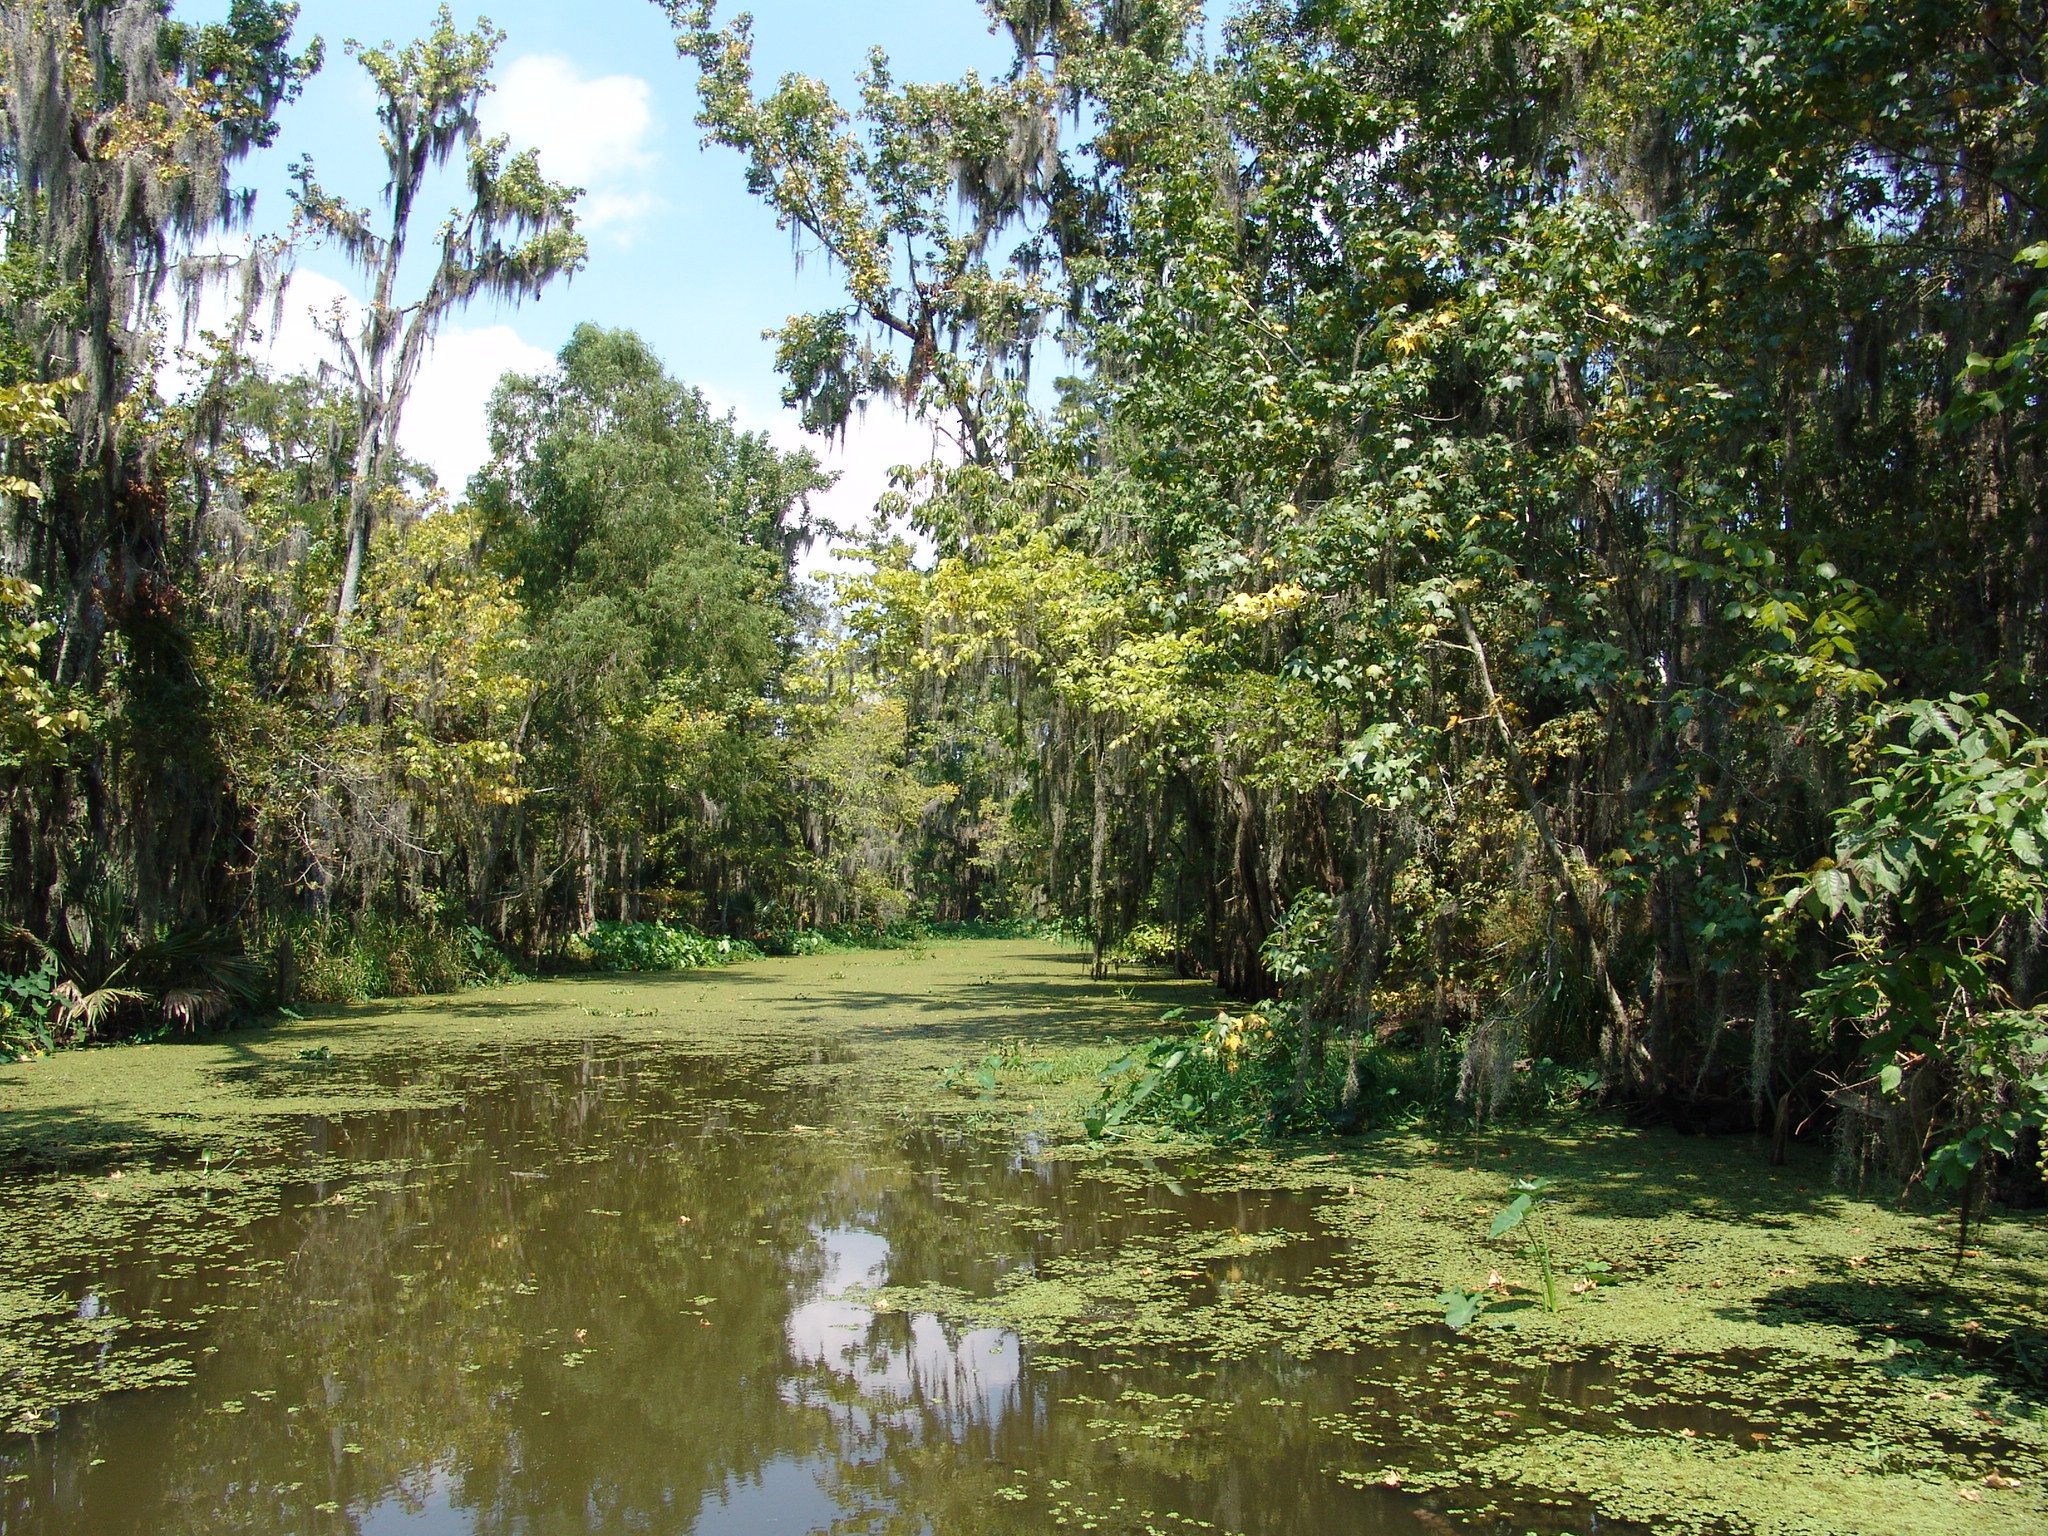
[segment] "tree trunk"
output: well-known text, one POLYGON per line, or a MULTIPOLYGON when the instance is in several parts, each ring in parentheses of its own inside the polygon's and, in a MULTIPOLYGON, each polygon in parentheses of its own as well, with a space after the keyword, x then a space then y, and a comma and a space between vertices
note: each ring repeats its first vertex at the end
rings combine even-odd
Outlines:
POLYGON ((1104 867, 1108 830, 1108 766, 1104 746, 1104 732, 1099 716, 1094 725, 1093 756, 1094 760, 1089 903, 1091 940, 1093 952, 1092 975, 1098 981, 1105 975, 1106 927, 1104 867))

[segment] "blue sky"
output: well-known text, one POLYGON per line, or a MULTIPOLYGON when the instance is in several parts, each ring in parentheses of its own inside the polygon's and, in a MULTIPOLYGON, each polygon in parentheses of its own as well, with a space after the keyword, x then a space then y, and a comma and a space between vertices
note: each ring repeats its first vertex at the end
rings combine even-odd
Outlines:
MULTIPOLYGON (((792 313, 838 303, 836 279, 816 258, 797 270, 789 237, 745 190, 737 154, 699 147, 694 67, 676 56, 666 19, 650 0, 475 0, 452 7, 459 26, 484 15, 506 32, 486 121, 539 152, 548 174, 587 187, 585 215, 591 250, 588 269, 534 303, 472 309, 449 324, 402 434, 410 451, 435 466, 456 491, 483 453, 482 404, 500 372, 542 366, 582 320, 639 331, 678 376, 785 444, 805 440, 779 404, 770 343, 759 334, 792 313)), ((323 36, 328 60, 301 100, 283 111, 278 144, 243 165, 241 179, 257 191, 255 230, 280 231, 290 220, 287 165, 310 153, 327 189, 373 207, 384 180, 368 83, 340 43, 412 39, 433 19, 434 0, 302 0, 298 37, 323 36)), ((756 18, 756 66, 763 84, 790 70, 822 77, 846 102, 872 45, 885 48, 898 79, 937 79, 1002 68, 1006 54, 975 0, 904 0, 879 7, 814 0, 756 0, 751 6, 720 5, 721 17, 749 8, 756 18)), ((845 478, 826 510, 844 522, 863 516, 889 464, 922 457, 928 436, 879 411, 855 429, 842 449, 812 444, 845 478)), ((306 250, 274 360, 289 367, 309 363, 318 347, 304 310, 359 285, 334 251, 306 250)), ((227 0, 180 0, 175 13, 197 22, 225 15, 227 0)), ((455 189, 423 205, 420 235, 430 234, 455 189)))

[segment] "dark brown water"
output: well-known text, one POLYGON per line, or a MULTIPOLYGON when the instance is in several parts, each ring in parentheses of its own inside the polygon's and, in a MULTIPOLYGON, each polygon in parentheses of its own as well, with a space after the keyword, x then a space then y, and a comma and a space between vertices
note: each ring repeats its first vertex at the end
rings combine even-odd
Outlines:
POLYGON ((1579 1507, 1469 1489, 1428 1494, 1368 1485, 1376 1468, 1426 1459, 1431 1422, 1486 1412, 1528 1427, 1556 1414, 1584 1428, 1615 1385, 1590 1366, 1480 1379, 1434 1329, 1364 1355, 1264 1355, 1236 1362, 1114 1350, 1047 1359, 1004 1330, 955 1326, 916 1308, 877 1310, 875 1288, 942 1285, 976 1297, 1051 1258, 1173 1232, 1288 1232, 1278 1249, 1201 1268, 1192 1287, 1293 1286, 1348 1260, 1296 1196, 1202 1193, 1202 1166, 1132 1169, 1133 1181, 1110 1183, 1018 1143, 860 1124, 859 1107, 761 1066, 592 1051, 536 1054, 455 1109, 307 1124, 307 1152, 339 1152, 365 1173, 301 1188, 285 1214, 254 1227, 233 1272, 160 1270, 139 1259, 71 1278, 82 1316, 106 1319, 106 1350, 176 1350, 194 1366, 186 1385, 120 1395, 68 1412, 44 1435, 0 1444, 0 1534, 254 1532, 525 1536, 561 1533, 1228 1531, 1255 1533, 1557 1532, 1608 1529, 1579 1507))

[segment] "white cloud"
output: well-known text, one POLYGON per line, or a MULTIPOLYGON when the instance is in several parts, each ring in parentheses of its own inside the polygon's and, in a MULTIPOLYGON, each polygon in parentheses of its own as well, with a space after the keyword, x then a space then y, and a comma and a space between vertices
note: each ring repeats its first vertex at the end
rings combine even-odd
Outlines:
POLYGON ((256 354, 266 367, 281 375, 316 371, 322 364, 336 358, 335 347, 325 327, 326 319, 339 304, 346 328, 352 333, 360 326, 361 306, 344 285, 322 274, 308 271, 292 274, 275 330, 269 330, 270 313, 259 314, 257 324, 266 334, 265 344, 256 354))
POLYGON ((488 131, 508 135, 515 149, 537 149, 544 173, 587 189, 579 213, 586 228, 622 233, 659 202, 647 183, 657 161, 649 145, 655 126, 652 86, 644 79, 626 74, 586 78, 572 61, 557 55, 535 54, 515 59, 502 71, 496 91, 485 100, 481 116, 488 131))
POLYGON ((421 372, 402 425, 401 440, 408 453, 431 464, 451 498, 460 499, 470 478, 489 458, 486 410, 491 392, 506 373, 534 374, 548 370, 556 361, 552 354, 523 340, 508 324, 477 327, 445 326, 421 372))
MULTIPOLYGON (((890 488, 890 470, 901 465, 921 466, 936 458, 955 462, 959 454, 927 424, 909 419, 895 410, 880 406, 850 419, 844 437, 832 443, 796 430, 796 442, 784 446, 807 446, 817 454, 826 470, 840 475, 836 485, 812 502, 818 514, 850 534, 862 534, 874 529, 876 504, 890 488)), ((822 544, 813 548, 802 562, 804 575, 812 577, 847 566, 834 549, 822 544)))
POLYGON ((660 206, 660 199, 650 191, 631 192, 599 190, 586 193, 578 202, 578 218, 580 226, 587 230, 609 229, 622 236, 626 228, 660 206))

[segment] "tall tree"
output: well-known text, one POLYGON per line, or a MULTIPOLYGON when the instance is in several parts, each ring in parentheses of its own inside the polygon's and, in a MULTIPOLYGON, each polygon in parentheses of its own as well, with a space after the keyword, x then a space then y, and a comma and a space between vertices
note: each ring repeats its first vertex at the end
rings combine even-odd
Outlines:
MULTIPOLYGON (((167 558, 162 420, 154 407, 151 328, 159 295, 192 248, 248 211, 228 179, 235 162, 276 135, 275 114, 319 64, 319 45, 294 53, 290 38, 298 7, 276 0, 235 0, 224 21, 199 27, 175 22, 159 0, 29 0, 0 11, 0 239, 0 384, 49 384, 69 419, 67 440, 39 445, 33 486, 5 485, 4 564, 43 590, 40 665, 49 684, 91 700, 106 729, 10 778, 9 906, 36 931, 103 962, 124 923, 201 916, 219 885, 217 794, 200 746, 165 764, 146 721, 194 686, 187 631, 167 558), (113 924, 88 917, 86 892, 116 889, 136 869, 148 871, 113 924), (160 772, 174 777, 191 768, 183 793, 163 801, 154 792, 160 772)), ((19 469, 20 440, 5 445, 19 469)))
POLYGON ((94 586, 111 579, 127 599, 160 574, 160 528, 152 518, 121 517, 126 458, 135 455, 144 420, 118 409, 131 392, 148 386, 146 325, 181 254, 248 206, 226 179, 230 165, 276 136, 274 113, 320 65, 320 44, 294 56, 289 44, 298 6, 278 0, 235 0, 227 21, 199 28, 172 22, 159 0, 33 0, 0 14, 0 101, 6 153, 0 157, 0 198, 7 220, 5 305, 13 374, 46 381, 77 380, 68 405, 78 449, 62 488, 36 500, 12 530, 27 565, 68 598, 58 649, 60 675, 75 682, 93 667, 101 631, 91 613, 94 586))
MULTIPOLYGON (((812 535, 807 498, 828 483, 809 452, 784 453, 712 413, 699 393, 673 380, 637 335, 579 326, 549 373, 503 380, 491 403, 493 461, 471 484, 490 566, 516 583, 529 612, 542 691, 529 722, 538 775, 554 789, 546 805, 502 817, 483 854, 490 887, 512 840, 559 850, 547 864, 572 871, 568 926, 579 931, 598 918, 601 893, 631 913, 647 887, 685 888, 725 922, 752 905, 770 882, 747 865, 770 863, 785 834, 775 796, 780 774, 760 706, 777 693, 791 646, 794 562, 812 535)), ((528 905, 538 911, 544 893, 528 891, 528 905)))
POLYGON ((987 467, 1000 461, 1010 432, 1028 421, 1021 392, 1056 295, 1036 279, 1034 250, 1006 253, 994 243, 1026 220, 1042 221, 1055 193, 1057 126, 1051 82, 1028 56, 1009 80, 899 86, 880 52, 870 54, 858 116, 850 116, 817 79, 790 74, 765 96, 755 95, 750 17, 715 27, 711 0, 661 0, 677 31, 677 47, 702 70, 702 124, 712 139, 746 155, 748 183, 805 250, 813 246, 846 274, 846 307, 789 319, 779 332, 778 363, 789 384, 784 396, 812 430, 842 432, 850 416, 876 398, 932 413, 955 433, 963 457, 987 467))
POLYGON ((322 189, 310 159, 296 166, 298 215, 310 232, 333 241, 368 280, 371 291, 357 324, 340 308, 326 318, 357 404, 360 423, 343 536, 344 556, 334 615, 334 656, 343 657, 348 623, 355 610, 381 499, 389 494, 403 414, 437 330, 448 315, 477 297, 517 301, 538 295, 551 280, 581 269, 588 247, 575 228, 575 189, 546 180, 532 150, 509 156, 505 136, 486 137, 478 115, 504 34, 486 22, 460 33, 444 4, 426 36, 405 46, 344 44, 365 70, 377 94, 382 147, 389 173, 381 218, 322 189), (469 199, 451 210, 436 234, 432 270, 416 296, 403 296, 404 261, 418 203, 431 173, 459 155, 469 199))

